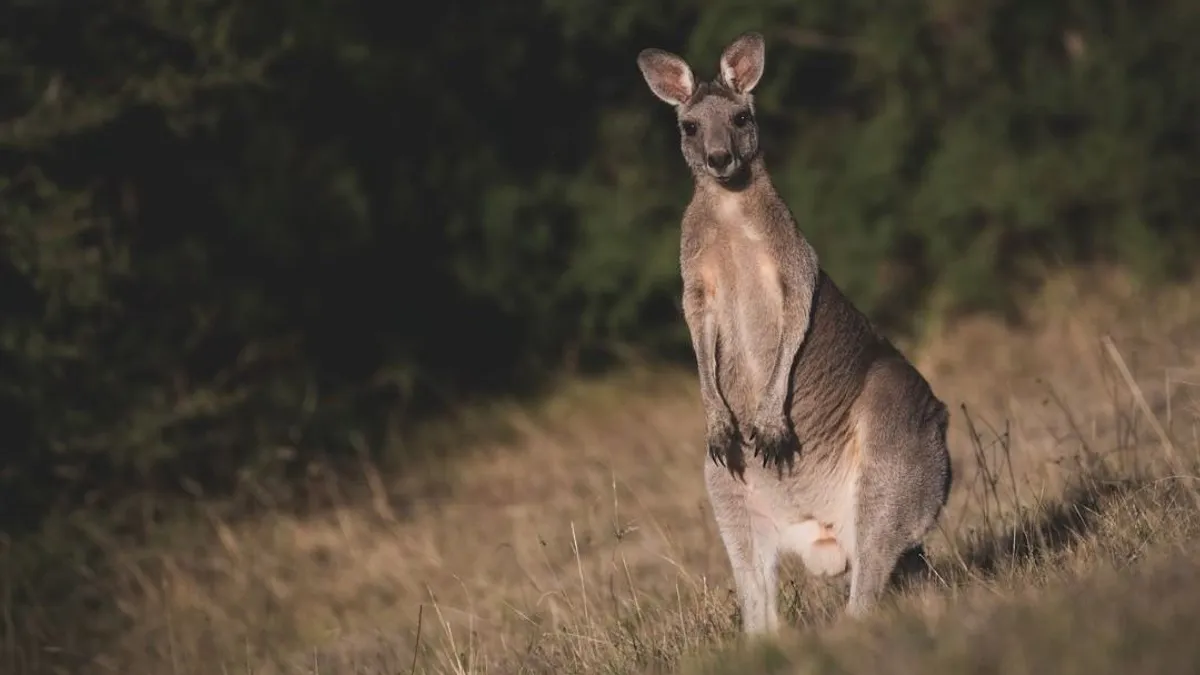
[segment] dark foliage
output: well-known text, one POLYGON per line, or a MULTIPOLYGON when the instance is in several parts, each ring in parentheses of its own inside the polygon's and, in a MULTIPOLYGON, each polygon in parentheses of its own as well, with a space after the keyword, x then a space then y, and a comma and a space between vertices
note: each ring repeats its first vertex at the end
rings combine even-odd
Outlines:
POLYGON ((768 68, 759 98, 771 170, 832 275, 858 303, 899 331, 928 311, 1003 306, 1009 284, 1029 280, 1037 262, 1112 259, 1152 279, 1185 270, 1194 249, 1200 185, 1197 139, 1200 14, 1189 1, 1125 2, 811 2, 577 2, 425 3, 423 19, 398 20, 392 6, 355 0, 129 0, 114 3, 16 2, 0 13, 0 239, 0 404, 6 441, 0 474, 5 513, 21 518, 55 505, 131 487, 176 489, 188 480, 210 488, 313 458, 349 456, 359 437, 376 453, 385 431, 472 395, 530 386, 569 363, 600 368, 628 346, 656 355, 690 356, 678 308, 677 222, 690 190, 669 110, 648 93, 633 60, 646 45, 679 51, 710 77, 720 48, 743 29, 759 29, 768 37, 768 68))

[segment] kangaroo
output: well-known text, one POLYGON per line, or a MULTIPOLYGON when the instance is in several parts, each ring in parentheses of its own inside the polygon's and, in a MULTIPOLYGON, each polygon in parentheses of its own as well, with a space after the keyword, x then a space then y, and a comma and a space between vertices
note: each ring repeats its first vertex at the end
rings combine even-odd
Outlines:
POLYGON ((764 72, 765 42, 759 33, 742 34, 722 51, 717 79, 699 83, 682 57, 659 49, 642 49, 636 61, 653 94, 676 110, 683 154, 694 178, 694 194, 682 217, 681 246, 682 305, 697 363, 700 395, 705 413, 707 453, 704 474, 708 495, 732 569, 745 633, 775 632, 778 628, 777 563, 780 553, 797 553, 810 574, 851 577, 846 615, 857 618, 878 604, 903 555, 917 552, 944 507, 953 480, 945 436, 950 413, 921 374, 841 292, 820 266, 818 257, 770 180, 760 149, 753 90, 764 72), (757 461, 746 462, 744 446, 749 446, 757 461))

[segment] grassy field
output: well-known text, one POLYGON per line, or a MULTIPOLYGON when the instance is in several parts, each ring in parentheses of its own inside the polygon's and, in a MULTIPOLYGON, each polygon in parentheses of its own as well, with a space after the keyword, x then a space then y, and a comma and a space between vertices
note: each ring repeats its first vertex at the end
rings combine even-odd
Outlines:
POLYGON ((979 317, 938 327, 906 350, 952 409, 951 443, 956 479, 947 512, 927 543, 928 568, 862 622, 843 619, 846 583, 808 580, 794 561, 786 561, 783 590, 790 628, 770 645, 741 641, 728 567, 704 496, 701 410, 692 373, 644 367, 594 381, 566 383, 547 401, 464 412, 457 429, 495 428, 427 469, 400 480, 368 465, 355 477, 320 477, 334 506, 303 515, 270 508, 270 494, 255 496, 256 509, 197 500, 188 518, 141 515, 145 534, 134 544, 80 515, 34 546, 9 544, 4 557, 4 672, 103 672, 141 674, 290 673, 377 675, 414 672, 937 673, 1180 673, 1200 670, 1200 557, 1200 425, 1200 297, 1191 286, 1147 296, 1116 274, 1064 276, 1031 301, 1021 327, 979 317), (87 551, 43 571, 52 580, 14 578, 56 546, 87 551))

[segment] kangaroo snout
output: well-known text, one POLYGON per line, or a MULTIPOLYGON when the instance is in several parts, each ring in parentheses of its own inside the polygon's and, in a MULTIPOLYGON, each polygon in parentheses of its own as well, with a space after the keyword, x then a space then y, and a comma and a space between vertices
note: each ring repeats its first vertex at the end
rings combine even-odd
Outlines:
POLYGON ((737 159, 734 154, 727 150, 718 150, 707 153, 705 160, 706 166, 709 172, 712 176, 720 181, 725 181, 731 178, 739 169, 741 164, 737 159))
POLYGON ((716 151, 707 154, 707 164, 709 168, 717 171, 721 171, 727 168, 732 162, 732 154, 726 151, 716 151))

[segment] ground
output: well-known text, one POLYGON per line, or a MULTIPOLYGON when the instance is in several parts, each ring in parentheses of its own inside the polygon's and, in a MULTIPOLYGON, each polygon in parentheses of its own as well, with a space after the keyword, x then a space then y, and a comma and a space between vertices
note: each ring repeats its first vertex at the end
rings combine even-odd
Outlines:
MULTIPOLYGON (((930 327, 926 336, 903 347, 952 409, 950 439, 956 482, 939 528, 928 537, 926 566, 872 615, 856 622, 842 616, 846 584, 806 578, 796 561, 786 563, 783 588, 789 629, 768 644, 741 640, 728 567, 703 491, 703 420, 691 372, 642 366, 596 380, 565 383, 545 401, 464 412, 456 427, 502 423, 491 440, 474 440, 452 458, 400 479, 364 464, 361 476, 327 480, 334 508, 303 516, 268 508, 235 518, 214 507, 186 524, 166 524, 136 548, 96 537, 105 560, 86 564, 73 583, 115 601, 119 630, 87 669, 131 674, 292 673, 375 675, 402 672, 517 672, 896 673, 919 672, 1191 673, 1199 670, 1200 566, 1195 541, 1200 530, 1200 390, 1200 306, 1195 285, 1148 294, 1118 273, 1067 274, 1027 301, 1020 326, 977 317, 930 327)), ((6 631, 7 672, 31 672, 49 662, 10 621, 6 631)))

